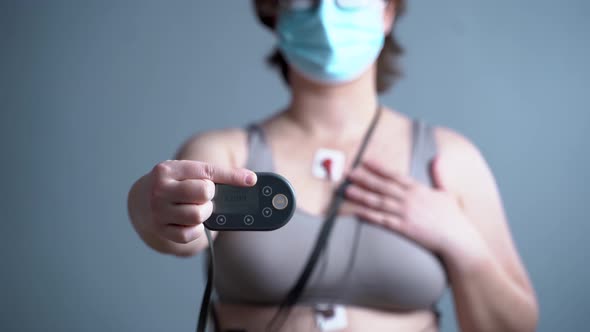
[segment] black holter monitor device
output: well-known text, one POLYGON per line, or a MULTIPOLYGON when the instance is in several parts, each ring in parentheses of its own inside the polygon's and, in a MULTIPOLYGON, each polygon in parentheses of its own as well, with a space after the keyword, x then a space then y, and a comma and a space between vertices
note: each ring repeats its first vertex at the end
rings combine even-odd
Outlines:
POLYGON ((268 231, 275 230, 285 225, 291 218, 295 210, 296 204, 294 191, 290 183, 283 177, 275 173, 263 172, 257 173, 257 184, 251 187, 242 187, 220 184, 216 184, 216 191, 213 200, 213 214, 203 223, 208 229, 222 231, 268 231))

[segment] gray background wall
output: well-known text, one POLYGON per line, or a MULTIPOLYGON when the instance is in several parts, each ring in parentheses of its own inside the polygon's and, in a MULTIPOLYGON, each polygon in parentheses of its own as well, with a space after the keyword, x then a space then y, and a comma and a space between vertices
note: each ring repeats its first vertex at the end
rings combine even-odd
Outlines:
MULTIPOLYGON (((0 1, 0 101, 2 159, 1 214, 2 254, 0 331, 191 331, 194 327, 203 285, 201 258, 179 259, 155 254, 140 242, 126 218, 126 193, 132 182, 158 161, 170 158, 179 144, 192 133, 205 129, 240 125, 263 118, 285 103, 287 91, 261 61, 273 45, 273 36, 258 26, 246 1, 65 1, 0 1)), ((498 179, 515 238, 538 293, 542 313, 539 331, 581 331, 590 325, 588 309, 590 270, 585 263, 589 250, 589 147, 587 135, 590 128, 588 105, 590 2, 581 0, 557 1, 540 0, 446 1, 411 1, 408 14, 399 25, 399 34, 408 51, 404 61, 407 77, 383 101, 409 114, 455 128, 469 137, 482 149, 498 179)), ((445 299, 445 332, 457 329, 445 299)))

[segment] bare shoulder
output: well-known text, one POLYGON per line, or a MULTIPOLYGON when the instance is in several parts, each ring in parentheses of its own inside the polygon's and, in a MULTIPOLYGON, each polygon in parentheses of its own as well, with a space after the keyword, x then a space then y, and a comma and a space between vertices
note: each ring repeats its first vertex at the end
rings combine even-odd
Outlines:
POLYGON ((185 141, 176 152, 175 159, 196 160, 212 163, 221 164, 225 166, 236 167, 241 167, 245 164, 247 155, 247 132, 242 128, 227 128, 200 132, 195 134, 185 141))
POLYGON ((479 189, 495 192, 496 188, 494 177, 486 160, 479 148, 468 138, 462 134, 452 129, 444 127, 436 127, 435 132, 435 136, 438 149, 438 156, 437 165, 439 168, 439 174, 444 177, 445 182, 451 187, 450 189, 461 195, 467 194, 479 189))
POLYGON ((474 143, 468 138, 462 134, 452 129, 445 127, 435 127, 435 135, 438 146, 440 152, 445 154, 448 157, 459 158, 457 157, 481 158, 481 153, 474 143))

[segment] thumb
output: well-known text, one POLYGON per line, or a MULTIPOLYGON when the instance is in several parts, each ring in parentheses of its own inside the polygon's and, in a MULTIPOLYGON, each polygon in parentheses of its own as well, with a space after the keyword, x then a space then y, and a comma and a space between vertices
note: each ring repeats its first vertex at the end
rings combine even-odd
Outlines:
POLYGON ((436 155, 432 160, 430 164, 430 171, 433 184, 435 188, 441 190, 446 191, 449 189, 445 182, 443 177, 442 174, 442 164, 440 155, 436 155))
POLYGON ((463 198, 456 194, 452 194, 453 192, 450 187, 448 183, 448 178, 446 179, 442 176, 444 164, 439 154, 431 162, 430 167, 431 177, 433 181, 434 188, 438 190, 443 191, 449 193, 454 197, 461 208, 465 207, 464 203, 463 198))

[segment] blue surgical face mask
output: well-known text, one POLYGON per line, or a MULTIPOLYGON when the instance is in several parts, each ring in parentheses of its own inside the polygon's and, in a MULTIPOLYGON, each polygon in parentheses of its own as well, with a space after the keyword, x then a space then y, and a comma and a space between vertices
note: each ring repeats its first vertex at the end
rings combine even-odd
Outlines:
POLYGON ((297 72, 310 79, 325 83, 339 83, 353 80, 361 76, 376 60, 383 46, 384 40, 384 28, 383 24, 384 2, 375 3, 359 8, 342 8, 337 5, 335 0, 320 0, 315 8, 307 9, 282 9, 277 24, 277 31, 279 38, 279 47, 288 62, 297 72))

